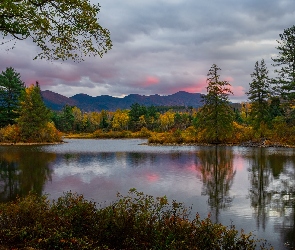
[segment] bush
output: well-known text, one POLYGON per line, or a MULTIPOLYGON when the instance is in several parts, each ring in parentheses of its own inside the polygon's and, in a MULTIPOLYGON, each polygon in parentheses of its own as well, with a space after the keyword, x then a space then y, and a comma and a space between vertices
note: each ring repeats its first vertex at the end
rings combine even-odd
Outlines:
POLYGON ((3 247, 12 248, 25 248, 32 247, 38 249, 200 249, 204 250, 215 249, 255 249, 257 243, 260 243, 260 249, 267 249, 265 242, 255 239, 251 234, 239 233, 233 226, 229 227, 213 223, 209 217, 203 220, 197 215, 194 220, 189 220, 190 211, 181 204, 174 201, 170 204, 165 196, 156 198, 131 189, 126 197, 118 194, 118 200, 109 206, 97 208, 96 204, 85 200, 83 196, 67 192, 56 201, 50 203, 46 196, 38 197, 30 193, 26 198, 18 199, 14 202, 0 204, 0 243, 3 247))
POLYGON ((110 131, 106 132, 100 129, 93 132, 93 137, 96 138, 106 138, 117 139, 126 138, 130 138, 132 137, 132 133, 129 131, 110 131))
POLYGON ((146 127, 142 127, 140 131, 134 133, 133 137, 142 138, 149 138, 152 134, 151 130, 150 132, 146 127))
POLYGON ((0 142, 6 142, 15 143, 20 141, 20 131, 18 126, 16 125, 9 125, 5 127, 0 129, 0 142))
POLYGON ((0 142, 9 143, 27 142, 30 143, 45 143, 58 142, 62 141, 62 137, 60 132, 57 130, 52 122, 48 122, 40 131, 36 131, 29 137, 27 137, 23 136, 22 132, 19 127, 19 126, 15 124, 13 125, 9 125, 5 127, 0 129, 0 142))

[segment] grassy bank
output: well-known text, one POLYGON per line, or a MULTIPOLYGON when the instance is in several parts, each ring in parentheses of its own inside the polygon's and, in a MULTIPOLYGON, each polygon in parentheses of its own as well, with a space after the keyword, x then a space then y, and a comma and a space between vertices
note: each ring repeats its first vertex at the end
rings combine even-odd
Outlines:
MULTIPOLYGON (((184 130, 173 130, 166 132, 154 132, 144 128, 139 131, 135 132, 127 131, 108 131, 98 130, 93 133, 79 133, 65 134, 63 138, 76 139, 85 139, 89 138, 106 139, 119 139, 142 138, 148 139, 148 143, 151 145, 208 145, 211 143, 204 138, 203 134, 199 132, 193 127, 190 127, 184 130)), ((242 129, 238 127, 235 132, 235 136, 227 140, 220 142, 220 144, 227 145, 235 145, 249 147, 295 147, 295 140, 293 134, 293 130, 289 133, 279 136, 275 134, 268 133, 265 137, 262 138, 256 134, 254 130, 248 129, 249 130, 242 129)))
POLYGON ((45 196, 41 197, 30 195, 25 198, 10 203, 0 204, 0 241, 1 249, 158 249, 197 249, 201 250, 222 249, 256 249, 259 245, 260 249, 272 249, 265 242, 257 239, 252 235, 237 231, 234 226, 226 227, 220 224, 213 224, 209 217, 202 220, 197 214, 194 220, 188 220, 189 210, 175 200, 170 204, 165 196, 156 198, 140 193, 133 188, 126 197, 119 195, 117 201, 106 207, 100 207, 77 194, 67 193, 56 201, 50 202, 45 196))

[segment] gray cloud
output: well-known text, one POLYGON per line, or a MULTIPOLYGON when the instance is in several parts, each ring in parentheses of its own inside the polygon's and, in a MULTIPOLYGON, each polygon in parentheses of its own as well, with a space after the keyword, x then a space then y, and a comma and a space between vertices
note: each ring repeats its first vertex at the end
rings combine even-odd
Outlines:
POLYGON ((146 94, 170 94, 180 90, 195 92, 205 92, 207 72, 214 62, 223 70, 219 73, 225 79, 229 79, 235 93, 234 100, 246 100, 245 92, 248 88, 255 62, 264 58, 270 71, 270 75, 274 75, 271 58, 276 55, 276 41, 284 29, 292 26, 295 12, 295 0, 238 0, 213 0, 209 1, 201 0, 128 0, 124 1, 112 0, 100 0, 101 10, 99 17, 100 24, 110 30, 114 46, 103 58, 86 58, 85 62, 77 64, 70 61, 64 62, 50 62, 39 60, 31 60, 37 53, 35 46, 29 41, 18 42, 15 49, 6 51, 7 46, 0 45, 0 71, 10 66, 14 67, 28 84, 38 80, 43 89, 48 89, 69 96, 82 92, 93 96, 105 94, 121 96, 133 93, 146 94))

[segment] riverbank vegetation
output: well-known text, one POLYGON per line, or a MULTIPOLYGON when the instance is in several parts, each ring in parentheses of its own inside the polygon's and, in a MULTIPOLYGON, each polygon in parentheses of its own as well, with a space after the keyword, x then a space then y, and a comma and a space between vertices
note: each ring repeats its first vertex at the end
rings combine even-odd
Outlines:
POLYGON ((172 107, 166 110, 158 107, 146 107, 134 103, 129 110, 118 110, 114 112, 105 111, 86 113, 81 112, 78 108, 66 106, 62 112, 54 114, 53 120, 59 130, 66 132, 86 132, 91 133, 90 137, 99 138, 129 138, 146 136, 150 143, 168 144, 173 143, 212 143, 272 146, 295 146, 295 97, 294 93, 295 75, 295 39, 295 26, 284 30, 280 37, 277 58, 272 58, 275 68, 278 77, 271 79, 268 75, 269 71, 266 66, 264 59, 255 63, 254 70, 251 76, 252 80, 249 84, 249 90, 247 94, 249 102, 237 104, 230 103, 229 97, 232 93, 230 82, 221 80, 220 69, 217 65, 213 64, 207 75, 207 94, 203 96, 203 106, 197 109, 190 107, 183 107, 177 110, 172 107))
POLYGON ((45 105, 42 99, 40 89, 38 82, 36 84, 26 88, 24 84, 21 80, 19 74, 15 72, 13 68, 7 68, 0 76, 0 143, 44 143, 61 142, 61 133, 56 129, 54 124, 51 120, 51 112, 45 105))
POLYGON ((98 206, 93 202, 85 200, 81 195, 66 193, 56 201, 50 202, 46 196, 36 196, 32 194, 13 202, 0 204, 1 215, 0 232, 0 243, 4 249, 136 249, 223 249, 257 249, 273 249, 263 240, 256 239, 251 233, 247 234, 243 230, 239 231, 232 225, 228 227, 213 223, 210 218, 201 219, 198 214, 193 219, 189 219, 191 210, 176 201, 169 203, 166 197, 153 197, 131 189, 126 197, 118 194, 118 199, 109 206, 98 206))
POLYGON ((295 146, 295 97, 294 93, 295 77, 295 47, 295 25, 279 35, 281 39, 277 48, 279 52, 277 58, 272 59, 276 68, 277 77, 272 79, 268 76, 269 72, 263 59, 256 62, 247 94, 249 102, 232 104, 229 100, 229 96, 233 94, 231 85, 228 81, 224 81, 220 75, 221 69, 214 63, 207 74, 207 94, 203 95, 203 106, 196 108, 190 107, 146 106, 135 103, 131 105, 129 110, 90 112, 83 111, 78 108, 66 105, 62 111, 49 111, 45 106, 41 98, 39 84, 26 88, 20 79, 19 75, 12 68, 8 68, 0 77, 0 142, 14 143, 21 142, 54 142, 62 140, 59 131, 67 138, 148 138, 149 143, 168 144, 182 144, 201 143, 276 146, 295 146))

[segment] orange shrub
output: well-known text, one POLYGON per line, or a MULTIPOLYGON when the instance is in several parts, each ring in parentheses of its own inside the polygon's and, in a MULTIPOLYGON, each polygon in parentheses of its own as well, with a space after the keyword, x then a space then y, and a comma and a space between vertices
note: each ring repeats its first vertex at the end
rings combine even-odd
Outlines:
POLYGON ((0 129, 0 141, 2 142, 6 142, 10 143, 11 142, 15 143, 20 141, 20 131, 18 126, 16 125, 9 125, 5 127, 0 129))
POLYGON ((48 122, 44 128, 40 131, 40 136, 41 142, 59 142, 63 139, 62 138, 61 132, 60 132, 55 128, 54 123, 50 122, 48 122))
POLYGON ((233 122, 234 132, 233 131, 233 136, 231 142, 234 143, 239 143, 249 141, 254 139, 254 132, 252 127, 239 124, 237 122, 233 122))

